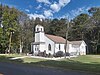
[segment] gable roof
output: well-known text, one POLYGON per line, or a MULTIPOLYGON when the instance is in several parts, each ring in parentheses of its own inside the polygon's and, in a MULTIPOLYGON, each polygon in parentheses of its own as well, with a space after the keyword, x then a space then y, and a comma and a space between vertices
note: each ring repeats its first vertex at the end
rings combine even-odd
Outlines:
MULTIPOLYGON (((70 41, 73 47, 77 48, 81 46, 79 45, 81 45, 83 41, 70 41)), ((85 45, 86 45, 86 44, 85 43, 85 45)))
POLYGON ((70 41, 72 45, 79 45, 80 46, 81 45, 83 41, 70 41))
MULTIPOLYGON (((46 36, 54 42, 57 43, 64 43, 64 45, 66 41, 67 40, 62 37, 53 35, 45 34, 46 36)), ((82 41, 67 41, 68 44, 72 44, 72 46, 74 46, 77 47, 75 46, 79 47, 82 43, 84 41, 80 40, 82 41)))
POLYGON ((57 43, 65 43, 66 40, 62 37, 53 35, 45 34, 48 38, 57 43))

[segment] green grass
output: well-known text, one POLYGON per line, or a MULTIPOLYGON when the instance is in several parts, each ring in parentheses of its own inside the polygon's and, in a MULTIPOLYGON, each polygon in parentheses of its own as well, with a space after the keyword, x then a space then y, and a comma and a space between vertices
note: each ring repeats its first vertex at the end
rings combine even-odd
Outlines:
POLYGON ((23 58, 24 63, 35 63, 43 61, 48 61, 43 59, 32 58, 28 57, 30 58, 26 57, 28 58, 23 58))
MULTIPOLYGON (((8 58, 12 57, 10 56, 6 55, 8 56, 3 55, 2 57, 0 54, 0 61, 3 62, 10 62, 24 64, 30 65, 33 66, 31 65, 36 66, 47 67, 51 67, 63 69, 68 70, 69 69, 74 70, 85 71, 97 73, 100 73, 100 55, 92 55, 80 56, 76 58, 66 59, 62 59, 57 61, 51 60, 38 59, 34 58, 27 57, 27 58, 20 59, 14 60, 12 61, 8 59, 8 58)), ((15 56, 17 55, 13 55, 11 56, 15 56)))
POLYGON ((67 59, 63 59, 58 61, 48 60, 40 59, 28 58, 24 58, 23 61, 25 63, 31 64, 32 65, 41 66, 45 67, 43 66, 48 67, 54 67, 63 69, 67 70, 66 69, 76 70, 85 71, 97 73, 100 73, 100 55, 88 55, 86 56, 80 56, 76 58, 67 59))
POLYGON ((19 57, 24 55, 18 54, 0 54, 0 56, 11 57, 19 57))
POLYGON ((22 59, 12 60, 9 59, 16 57, 20 57, 24 55, 18 54, 0 54, 0 62, 4 62, 15 63, 22 63, 24 61, 22 59))

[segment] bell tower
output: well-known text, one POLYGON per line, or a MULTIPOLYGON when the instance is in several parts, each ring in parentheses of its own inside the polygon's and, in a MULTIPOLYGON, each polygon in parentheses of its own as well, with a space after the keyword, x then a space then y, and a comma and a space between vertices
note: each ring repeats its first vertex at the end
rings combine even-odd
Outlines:
POLYGON ((45 42, 44 31, 44 27, 40 25, 36 25, 35 30, 35 42, 45 42))

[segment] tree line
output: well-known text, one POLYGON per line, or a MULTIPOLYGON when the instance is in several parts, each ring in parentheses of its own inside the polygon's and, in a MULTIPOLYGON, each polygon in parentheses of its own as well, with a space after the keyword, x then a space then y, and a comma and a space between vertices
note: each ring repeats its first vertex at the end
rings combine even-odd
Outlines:
MULTIPOLYGON (((37 17, 35 20, 34 18, 30 19, 29 17, 26 13, 22 12, 17 9, 16 9, 13 7, 9 7, 5 5, 0 4, 0 53, 19 53, 23 52, 24 53, 31 52, 31 43, 34 42, 35 31, 34 30, 36 25, 39 24, 43 25, 45 29, 45 33, 64 37, 65 39, 66 37, 67 25, 68 23, 67 18, 63 18, 59 19, 55 18, 55 19, 41 19, 37 17)), ((88 53, 100 53, 100 21, 100 8, 98 7, 91 7, 88 11, 88 13, 82 13, 71 20, 70 21, 69 23, 68 40, 84 40, 86 42, 88 50, 88 53)))

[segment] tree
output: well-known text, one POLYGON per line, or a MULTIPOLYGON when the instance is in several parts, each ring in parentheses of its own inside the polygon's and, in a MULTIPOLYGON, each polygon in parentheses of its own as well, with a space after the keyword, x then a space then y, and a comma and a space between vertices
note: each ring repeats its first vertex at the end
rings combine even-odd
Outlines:
POLYGON ((92 15, 89 22, 87 23, 89 26, 88 30, 90 27, 91 31, 91 36, 92 38, 90 42, 91 46, 93 50, 92 49, 93 53, 97 53, 97 46, 99 45, 100 41, 99 42, 100 38, 99 40, 100 36, 100 8, 95 7, 91 7, 93 8, 90 8, 88 12, 92 15))
POLYGON ((11 47, 12 35, 16 32, 17 28, 17 15, 18 17, 16 10, 13 8, 11 8, 11 9, 6 6, 2 16, 4 16, 2 18, 2 22, 4 30, 8 36, 9 38, 9 47, 8 51, 10 54, 11 50, 11 47))
POLYGON ((63 18, 59 20, 57 19, 53 19, 50 23, 49 27, 50 29, 49 34, 51 34, 64 37, 65 39, 66 35, 65 37, 66 27, 66 19, 63 19, 63 18))
POLYGON ((89 19, 89 15, 85 14, 81 14, 79 15, 72 20, 71 22, 72 26, 70 32, 69 30, 69 35, 70 39, 68 40, 83 40, 84 35, 83 37, 85 30, 84 32, 85 28, 85 27, 84 23, 89 19))

